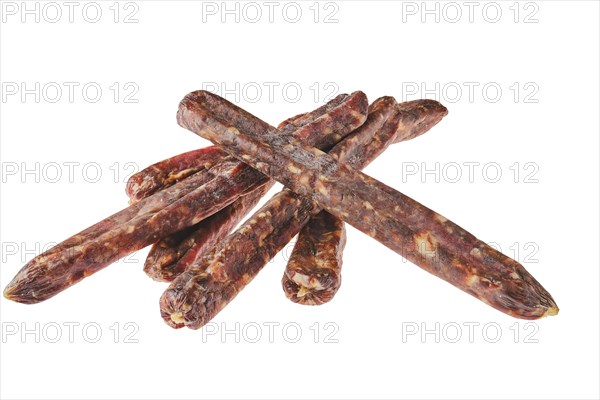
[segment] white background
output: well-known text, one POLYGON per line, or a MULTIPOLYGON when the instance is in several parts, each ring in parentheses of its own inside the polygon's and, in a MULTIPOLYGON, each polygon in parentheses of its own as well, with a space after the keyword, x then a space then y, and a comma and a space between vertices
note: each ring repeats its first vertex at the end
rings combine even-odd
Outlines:
MULTIPOLYGON (((56 9, 38 2, 40 20, 29 14, 23 24, 21 3, 3 2, 1 37, 1 132, 2 190, 1 195, 2 287, 43 247, 62 240, 126 206, 123 182, 131 171, 207 143, 174 122, 178 101, 187 93, 213 83, 231 90, 226 97, 272 124, 321 104, 329 94, 363 90, 371 99, 390 94, 398 99, 437 98, 451 113, 424 137, 392 147, 366 172, 422 202, 519 260, 553 295, 561 310, 558 316, 530 323, 508 317, 421 270, 350 227, 343 272, 343 286, 331 304, 310 308, 288 302, 279 286, 286 259, 282 253, 210 324, 211 331, 173 330, 160 319, 157 302, 166 285, 149 280, 141 270, 147 249, 109 267, 44 303, 28 306, 0 299, 2 327, 0 395, 4 398, 302 398, 306 397, 515 398, 598 398, 599 273, 598 268, 598 135, 599 7, 597 2, 476 3, 472 16, 466 3, 368 2, 297 3, 303 14, 295 24, 295 5, 277 4, 270 23, 267 4, 257 2, 263 18, 254 23, 256 9, 238 3, 238 23, 232 13, 221 23, 222 3, 141 1, 117 4, 98 2, 103 14, 95 24, 84 19, 80 2, 69 23, 68 7, 58 2, 63 17, 55 24, 56 9), (103 95, 93 104, 94 91, 82 94, 83 85, 100 85, 103 95), (33 93, 21 98, 21 82, 34 91, 39 82, 39 103, 33 93), (55 86, 63 87, 62 98, 53 102, 55 86), (65 82, 75 82, 72 103, 65 82), (479 163, 469 180, 467 163, 479 163), (268 324, 277 324, 270 344, 268 324), (439 173, 421 174, 439 164, 439 173), (259 326, 262 337, 252 344, 259 326), (423 15, 424 7, 439 11, 423 15), (240 332, 223 336, 222 329, 240 332), (120 89, 115 102, 115 81, 120 89)), ((95 18, 93 5, 86 8, 88 20, 95 18)))

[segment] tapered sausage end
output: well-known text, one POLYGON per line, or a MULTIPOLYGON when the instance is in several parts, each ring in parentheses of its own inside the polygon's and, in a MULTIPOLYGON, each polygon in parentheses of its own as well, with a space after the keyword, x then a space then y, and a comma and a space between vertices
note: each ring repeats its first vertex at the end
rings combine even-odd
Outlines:
POLYGON ((399 133, 394 141, 396 143, 412 139, 417 137, 428 131, 445 117, 449 114, 447 108, 440 103, 434 100, 424 99, 400 103, 397 105, 401 116, 401 125, 410 127, 410 129, 398 129, 399 133))
POLYGON ((474 276, 469 277, 469 287, 475 289, 477 294, 476 297, 502 312, 517 318, 532 320, 539 319, 544 317, 557 315, 559 311, 557 304, 547 290, 529 273, 525 270, 523 266, 515 262, 515 270, 500 280, 494 280, 494 277, 490 278, 474 276))
POLYGON ((63 279, 58 280, 53 279, 54 275, 49 274, 37 264, 40 256, 38 256, 25 265, 6 287, 3 294, 6 299, 25 304, 33 304, 41 302, 52 297, 64 289, 63 280, 73 284, 81 280, 85 277, 82 272, 75 272, 63 279))

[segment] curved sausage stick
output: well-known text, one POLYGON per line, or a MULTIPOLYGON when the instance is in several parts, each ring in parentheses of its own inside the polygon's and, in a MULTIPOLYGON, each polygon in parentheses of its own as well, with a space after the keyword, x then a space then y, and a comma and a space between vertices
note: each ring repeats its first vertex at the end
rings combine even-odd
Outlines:
MULTIPOLYGON (((343 251, 346 241, 346 232, 344 222, 325 211, 321 211, 306 224, 300 232, 282 278, 282 285, 285 294, 291 301, 305 305, 320 305, 330 301, 335 296, 341 285, 341 271, 343 259, 343 251)), ((392 143, 397 143, 411 139, 430 129, 438 121, 434 119, 422 123, 419 130, 400 130, 392 143)), ((421 100, 397 104, 398 109, 406 115, 413 115, 413 120, 418 120, 419 116, 418 108, 424 102, 421 100)), ((339 159, 336 153, 330 155, 334 158, 339 159)))

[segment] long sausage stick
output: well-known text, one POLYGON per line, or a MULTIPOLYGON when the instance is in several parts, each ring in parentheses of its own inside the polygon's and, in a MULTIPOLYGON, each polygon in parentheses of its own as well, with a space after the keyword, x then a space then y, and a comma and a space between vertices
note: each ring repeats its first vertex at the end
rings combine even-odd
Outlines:
MULTIPOLYGON (((117 260, 158 240, 194 224, 222 209, 238 198, 272 182, 269 178, 245 164, 233 159, 218 163, 205 173, 201 171, 168 188, 142 200, 81 232, 34 258, 21 269, 5 289, 4 296, 9 299, 24 303, 37 303, 53 296, 117 260), (199 185, 198 179, 205 184, 199 185)), ((348 95, 344 95, 340 104, 313 121, 294 130, 291 134, 309 144, 327 148, 362 124, 366 118, 368 104, 366 96, 361 91, 348 95)), ((256 120, 253 129, 281 133, 266 123, 256 120)), ((225 112, 227 119, 237 124, 245 124, 241 117, 234 109, 232 113, 225 112)))
POLYGON ((514 317, 532 319, 558 314, 558 308, 551 296, 518 262, 492 248, 459 226, 405 195, 345 164, 340 163, 326 153, 292 138, 252 129, 257 118, 219 97, 203 91, 189 93, 180 103, 178 118, 180 125, 217 144, 224 150, 301 195, 310 197, 322 208, 372 237, 425 270, 439 277, 493 307, 514 317), (233 123, 227 113, 234 113, 241 117, 239 123, 233 123))

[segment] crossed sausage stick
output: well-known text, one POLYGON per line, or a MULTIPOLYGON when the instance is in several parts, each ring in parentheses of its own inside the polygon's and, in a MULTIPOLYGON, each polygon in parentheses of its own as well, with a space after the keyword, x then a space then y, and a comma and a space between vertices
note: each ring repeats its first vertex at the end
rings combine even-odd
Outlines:
MULTIPOLYGON (((533 319, 556 314, 559 309, 548 292, 519 263, 494 249, 457 225, 405 195, 320 151, 293 138, 278 135, 276 130, 257 130, 262 121, 223 99, 204 91, 197 91, 187 95, 180 104, 178 119, 180 125, 215 143, 230 154, 281 183, 299 195, 285 199, 284 204, 297 203, 299 198, 312 200, 317 208, 321 208, 374 238, 427 271, 443 279, 500 311, 519 318, 533 319)), ((223 268, 223 259, 211 262, 209 254, 206 258, 206 266, 189 270, 176 279, 161 299, 161 312, 166 322, 178 328, 184 325, 195 328, 202 326, 236 295, 239 290, 254 277, 246 268, 252 256, 248 256, 236 267, 223 268)), ((216 247, 212 257, 219 259, 220 254, 232 249, 216 247)), ((302 211, 295 208, 294 215, 302 211)))

